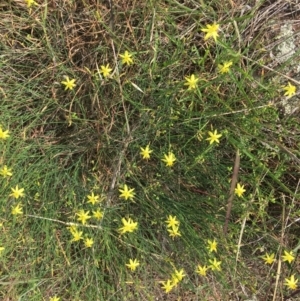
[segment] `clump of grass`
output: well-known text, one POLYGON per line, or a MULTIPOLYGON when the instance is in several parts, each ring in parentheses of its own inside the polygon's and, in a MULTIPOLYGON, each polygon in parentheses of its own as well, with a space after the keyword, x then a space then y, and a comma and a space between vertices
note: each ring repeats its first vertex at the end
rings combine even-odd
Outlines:
POLYGON ((110 2, 110 8, 91 0, 66 3, 24 1, 1 5, 3 30, 1 64, 1 79, 2 109, 0 115, 0 173, 3 178, 1 192, 1 298, 40 300, 154 300, 164 296, 208 300, 226 300, 229 294, 246 297, 252 295, 266 299, 292 296, 297 290, 297 269, 296 258, 299 247, 296 228, 299 211, 297 173, 299 169, 296 142, 287 135, 300 135, 296 117, 281 120, 273 99, 280 97, 294 97, 297 90, 294 79, 290 78, 282 87, 269 80, 272 74, 287 76, 272 68, 269 76, 262 76, 262 70, 268 62, 263 52, 258 50, 264 39, 259 31, 250 42, 245 36, 259 7, 255 7, 241 17, 229 3, 221 4, 216 1, 210 5, 189 3, 181 4, 177 1, 137 3, 110 2))

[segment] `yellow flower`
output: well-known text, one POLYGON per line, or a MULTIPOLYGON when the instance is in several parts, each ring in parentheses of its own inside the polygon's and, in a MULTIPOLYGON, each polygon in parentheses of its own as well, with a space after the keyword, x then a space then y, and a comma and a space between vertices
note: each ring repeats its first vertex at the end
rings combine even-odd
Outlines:
POLYGON ((213 252, 213 251, 217 252, 217 242, 214 240, 216 239, 212 240, 214 241, 208 240, 208 244, 209 252, 213 252))
POLYGON ((94 205, 99 202, 99 196, 97 195, 95 196, 93 192, 91 194, 87 196, 88 199, 88 203, 92 203, 90 204, 94 205))
POLYGON ((5 247, 0 247, 0 256, 2 252, 3 251, 5 250, 5 247))
POLYGON ((168 281, 163 281, 161 282, 162 284, 162 288, 166 291, 164 292, 168 293, 173 289, 174 285, 171 280, 166 280, 168 281))
POLYGON ((125 51, 123 55, 121 54, 118 55, 122 58, 122 63, 125 64, 129 65, 132 64, 133 64, 132 54, 131 54, 127 51, 125 51))
POLYGON ((267 252, 262 258, 265 262, 265 264, 272 264, 275 260, 275 254, 273 253, 269 255, 267 252))
POLYGON ((169 152, 168 155, 164 154, 164 159, 161 160, 167 164, 165 165, 170 167, 173 166, 173 165, 176 160, 176 159, 175 155, 171 152, 169 152))
POLYGON ((121 234, 123 234, 127 232, 132 232, 137 229, 138 225, 138 223, 136 222, 132 222, 134 221, 130 218, 129 217, 127 221, 125 218, 122 218, 123 227, 119 228, 120 235, 121 234))
POLYGON ((20 203, 19 203, 14 207, 12 207, 12 212, 11 210, 12 215, 21 215, 23 214, 22 207, 20 203))
POLYGON ((93 215, 93 217, 97 219, 98 220, 100 220, 103 216, 103 212, 102 214, 101 210, 97 209, 96 211, 92 211, 93 215))
POLYGON ((288 85, 284 87, 283 86, 283 90, 285 90, 286 91, 284 95, 290 97, 294 95, 295 95, 296 91, 296 86, 293 85, 288 82, 288 85))
POLYGON ((206 40, 210 38, 211 36, 216 41, 218 36, 219 36, 218 34, 219 24, 218 24, 214 22, 212 25, 207 25, 205 26, 207 27, 200 30, 206 33, 206 34, 204 38, 206 40))
POLYGON ((219 139, 222 135, 223 134, 218 134, 216 129, 214 132, 209 131, 208 133, 210 137, 205 140, 207 140, 211 143, 209 144, 213 144, 214 142, 219 143, 219 139))
POLYGON ((219 64, 218 66, 220 73, 228 73, 230 69, 230 66, 233 64, 232 61, 228 61, 230 62, 224 62, 224 64, 223 65, 219 64))
POLYGON ((185 77, 186 82, 187 81, 184 85, 187 85, 188 86, 188 90, 192 90, 197 88, 197 83, 199 79, 198 77, 197 79, 193 73, 190 77, 185 77))
POLYGON ((65 81, 60 82, 65 86, 65 90, 74 90, 72 89, 76 86, 75 82, 75 79, 71 79, 71 81, 68 76, 65 76, 65 81))
POLYGON ((100 68, 101 68, 100 73, 102 73, 103 77, 105 78, 109 77, 112 70, 113 69, 109 68, 109 64, 105 65, 107 66, 102 65, 100 68))
POLYGON ((173 284, 177 285, 181 280, 182 282, 183 277, 187 276, 186 275, 185 273, 184 275, 184 270, 182 269, 179 271, 175 269, 175 270, 171 277, 172 277, 173 284))
POLYGON ((12 173, 10 168, 7 168, 6 164, 0 171, 0 173, 3 177, 7 177, 12 176, 12 173))
POLYGON ((179 228, 178 226, 174 226, 166 231, 168 231, 169 232, 169 236, 173 238, 173 239, 177 236, 181 236, 181 233, 179 232, 179 228))
POLYGON ((197 268, 196 273, 202 276, 206 276, 208 268, 209 267, 205 266, 198 265, 197 268))
POLYGON ((210 268, 214 271, 215 270, 221 271, 221 266, 220 268, 221 262, 222 261, 217 261, 215 257, 214 260, 209 259, 209 263, 212 264, 208 267, 210 268))
POLYGON ((92 246, 94 242, 92 238, 86 238, 84 241, 85 246, 88 248, 92 247, 92 246))
POLYGON ((136 269, 140 264, 138 260, 134 259, 135 260, 130 259, 128 264, 125 265, 132 271, 135 271, 136 269))
POLYGON ((39 5, 33 0, 25 0, 26 4, 27 2, 27 7, 29 8, 33 5, 39 5))
POLYGON ((120 196, 118 197, 123 198, 126 200, 130 199, 129 200, 133 199, 135 193, 134 192, 134 188, 130 189, 128 187, 125 183, 123 189, 119 189, 119 192, 121 192, 120 196))
POLYGON ((290 252, 284 251, 284 255, 282 255, 282 260, 284 261, 288 261, 290 263, 296 258, 293 256, 293 252, 292 251, 290 252))
POLYGON ((0 139, 4 139, 3 140, 7 139, 10 135, 8 134, 9 132, 9 130, 3 131, 1 127, 0 128, 0 139))
POLYGON ((12 196, 17 199, 20 197, 23 197, 24 195, 24 188, 19 189, 17 184, 16 188, 11 188, 12 192, 10 195, 11 196, 12 196))
POLYGON ((167 220, 165 222, 167 223, 167 227, 174 227, 179 226, 180 222, 178 221, 176 216, 173 216, 169 215, 167 220))
POLYGON ((286 278, 285 279, 285 283, 284 283, 287 287, 288 285, 288 288, 293 290, 297 289, 297 285, 298 279, 295 279, 294 276, 296 275, 291 275, 290 279, 286 278))
POLYGON ((56 296, 52 297, 48 300, 51 301, 60 301, 60 298, 56 296))
POLYGON ((84 238, 82 236, 83 234, 83 232, 82 231, 78 231, 76 227, 77 226, 71 226, 69 229, 73 237, 74 238, 70 241, 78 241, 84 238))
POLYGON ((151 151, 148 144, 145 148, 140 147, 142 148, 140 148, 141 150, 140 154, 143 158, 144 159, 150 159, 150 155, 153 151, 152 149, 151 151))
POLYGON ((244 189, 244 185, 240 185, 238 182, 236 189, 235 187, 235 191, 234 191, 237 196, 240 197, 243 195, 246 190, 244 189))
POLYGON ((91 216, 89 216, 89 211, 85 212, 82 208, 81 211, 80 209, 78 213, 75 214, 79 217, 77 219, 79 222, 80 220, 83 225, 85 224, 87 220, 91 218, 91 216))

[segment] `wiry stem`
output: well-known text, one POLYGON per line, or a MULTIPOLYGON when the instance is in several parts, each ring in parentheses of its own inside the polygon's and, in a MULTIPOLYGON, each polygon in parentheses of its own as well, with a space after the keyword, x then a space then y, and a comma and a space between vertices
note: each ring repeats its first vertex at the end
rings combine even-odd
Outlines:
POLYGON ((227 235, 228 225, 230 217, 233 199, 234 197, 234 190, 236 186, 237 182, 239 169, 240 163, 240 157, 239 150, 236 151, 236 156, 234 166, 231 184, 229 198, 227 204, 227 209, 224 227, 223 230, 223 232, 225 236, 227 235))

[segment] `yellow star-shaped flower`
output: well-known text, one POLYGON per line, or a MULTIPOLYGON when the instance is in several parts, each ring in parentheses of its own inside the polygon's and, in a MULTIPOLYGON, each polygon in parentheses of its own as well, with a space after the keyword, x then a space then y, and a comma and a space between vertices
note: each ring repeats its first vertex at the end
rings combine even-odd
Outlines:
POLYGON ((173 238, 171 239, 173 239, 178 236, 181 236, 181 234, 179 230, 179 227, 178 226, 174 226, 170 228, 167 230, 169 232, 169 236, 173 238))
POLYGON ((220 64, 218 65, 219 71, 219 72, 223 74, 224 73, 228 73, 232 64, 234 64, 230 61, 228 62, 224 62, 223 66, 222 64, 220 64))
POLYGON ((85 212, 82 208, 81 211, 80 209, 78 213, 75 214, 79 217, 77 219, 79 222, 80 220, 83 225, 87 223, 85 222, 92 217, 90 216, 89 215, 89 211, 85 212))
POLYGON ((12 192, 10 195, 11 196, 12 196, 17 199, 20 197, 23 197, 24 195, 24 188, 20 188, 19 190, 18 186, 18 184, 15 188, 11 188, 12 192))
POLYGON ((26 4, 27 2, 27 7, 29 8, 33 5, 39 5, 33 0, 25 0, 26 4))
POLYGON ((105 78, 109 77, 112 70, 113 69, 109 68, 109 64, 105 65, 107 66, 102 65, 100 68, 101 68, 100 73, 102 73, 103 77, 105 78))
POLYGON ((87 196, 88 199, 88 203, 92 203, 90 204, 94 205, 99 202, 99 196, 97 195, 95 196, 93 192, 91 194, 87 196))
POLYGON ((138 225, 138 223, 136 222, 132 222, 134 221, 130 218, 129 217, 127 221, 125 218, 122 218, 123 227, 119 228, 119 232, 122 234, 126 233, 127 232, 132 232, 137 229, 138 225))
POLYGON ((284 261, 288 261, 290 264, 295 258, 292 251, 291 252, 287 252, 285 249, 284 254, 283 256, 282 254, 282 260, 284 261))
POLYGON ((290 279, 286 278, 285 279, 285 283, 284 283, 287 287, 288 285, 288 288, 293 290, 297 289, 297 285, 298 279, 295 279, 295 275, 291 275, 290 279))
POLYGON ((173 166, 173 165, 176 160, 176 159, 175 155, 171 152, 169 152, 168 155, 164 154, 164 159, 161 160, 164 162, 165 162, 166 166, 170 167, 173 166))
POLYGON ((186 83, 184 85, 188 86, 188 90, 192 90, 197 88, 197 83, 199 79, 198 77, 197 79, 193 73, 190 77, 185 77, 186 83))
POLYGON ((132 271, 135 271, 136 269, 140 264, 138 260, 137 259, 131 260, 133 259, 130 259, 128 264, 125 265, 132 271))
POLYGON ((86 238, 84 241, 85 247, 87 248, 91 248, 94 242, 92 238, 86 238))
POLYGON ((179 223, 181 222, 178 221, 176 216, 169 215, 167 220, 165 222, 167 223, 167 227, 174 227, 179 226, 179 223))
POLYGON ((184 275, 184 270, 182 269, 178 271, 176 268, 175 270, 171 277, 172 277, 173 284, 177 285, 181 280, 182 282, 183 277, 187 276, 186 275, 185 273, 184 275))
POLYGON ((269 255, 267 252, 262 258, 265 262, 265 264, 272 264, 275 260, 275 254, 273 253, 269 255))
POLYGON ((214 132, 209 131, 208 133, 210 137, 206 139, 206 140, 210 142, 210 144, 213 144, 214 142, 218 143, 220 142, 219 139, 222 135, 223 134, 218 134, 216 129, 214 132))
POLYGON ((60 298, 56 296, 52 297, 48 300, 51 301, 60 301, 60 298))
POLYGON ((206 276, 208 268, 209 267, 205 266, 198 265, 196 271, 196 273, 202 276, 206 276))
POLYGON ((150 155, 153 151, 152 149, 151 151, 148 144, 145 148, 140 147, 142 148, 140 148, 141 150, 140 154, 143 158, 144 159, 150 159, 150 155))
POLYGON ((215 239, 213 241, 209 240, 208 239, 208 244, 209 252, 217 252, 217 243, 215 239))
POLYGON ((61 84, 63 84, 65 86, 65 90, 74 90, 72 89, 76 86, 75 82, 75 79, 69 79, 69 77, 67 76, 65 76, 65 81, 62 81, 61 84))
POLYGON ((71 226, 69 229, 73 237, 71 241, 73 242, 78 241, 82 239, 83 239, 83 233, 82 231, 78 231, 76 227, 75 226, 71 226))
POLYGON ((11 210, 12 215, 22 215, 23 213, 21 204, 20 203, 18 204, 14 207, 12 207, 12 212, 11 210))
POLYGON ((284 87, 283 86, 283 90, 285 90, 286 91, 284 95, 288 97, 289 98, 296 94, 296 86, 293 85, 288 82, 288 85, 284 87))
POLYGON ((130 189, 125 183, 123 189, 119 189, 119 192, 121 192, 120 196, 118 197, 123 198, 126 200, 130 199, 129 200, 133 199, 135 194, 134 191, 135 189, 134 188, 130 189))
POLYGON ((161 281, 162 285, 162 290, 163 288, 165 292, 168 293, 173 289, 174 285, 174 283, 170 280, 166 280, 168 281, 161 281))
POLYGON ((96 211, 92 211, 93 215, 93 217, 97 219, 98 220, 102 219, 103 215, 103 211, 102 213, 101 210, 97 209, 96 211))
POLYGON ((8 138, 10 135, 8 134, 9 132, 9 130, 3 131, 1 127, 0 128, 0 139, 4 140, 8 138))
POLYGON ((123 55, 121 54, 118 55, 122 58, 122 63, 125 64, 129 65, 132 64, 133 64, 132 54, 131 54, 127 51, 125 51, 123 55))
POLYGON ((9 177, 13 175, 12 174, 10 167, 9 169, 6 165, 1 169, 0 168, 0 172, 1 176, 5 177, 9 177))
POLYGON ((235 191, 234 191, 237 196, 240 197, 243 195, 246 190, 244 189, 244 185, 240 185, 238 182, 236 189, 235 187, 235 191))
POLYGON ((218 24, 214 22, 212 25, 207 25, 205 26, 207 27, 200 30, 206 33, 204 39, 206 40, 210 38, 211 37, 216 41, 218 36, 219 24, 218 24))
POLYGON ((209 259, 209 263, 212 265, 208 266, 214 271, 214 270, 221 271, 221 266, 220 268, 221 262, 222 261, 217 261, 215 257, 214 260, 209 259))

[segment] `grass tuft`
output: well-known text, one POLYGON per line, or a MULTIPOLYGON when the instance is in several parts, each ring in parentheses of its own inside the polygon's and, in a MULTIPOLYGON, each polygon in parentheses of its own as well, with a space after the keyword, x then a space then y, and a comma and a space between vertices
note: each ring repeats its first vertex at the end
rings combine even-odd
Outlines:
MULTIPOLYGON (((1 108, 0 115, 0 175, 2 179, 0 205, 0 300, 7 300, 191 300, 284 300, 297 297, 299 273, 298 251, 300 247, 298 236, 300 204, 299 199, 299 105, 297 67, 298 51, 285 60, 275 61, 280 45, 290 40, 278 34, 284 19, 293 24, 297 17, 292 3, 260 1, 243 6, 231 1, 205 3, 201 1, 107 1, 89 0, 67 1, 15 0, 1 4, 0 81, 1 108), (199 275, 199 266, 207 268, 206 275, 199 275), (178 221, 171 226, 167 222, 170 218, 178 221), (292 113, 286 112, 288 104, 293 107, 292 113), (288 251, 290 262, 285 260, 288 251)), ((295 25, 293 38, 298 38, 295 25)))

